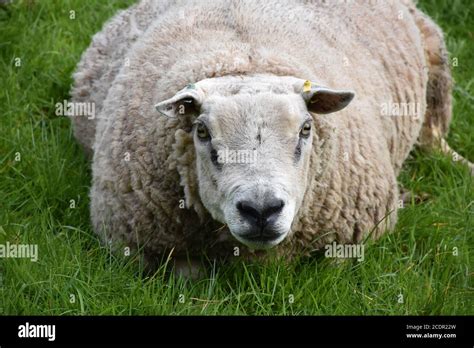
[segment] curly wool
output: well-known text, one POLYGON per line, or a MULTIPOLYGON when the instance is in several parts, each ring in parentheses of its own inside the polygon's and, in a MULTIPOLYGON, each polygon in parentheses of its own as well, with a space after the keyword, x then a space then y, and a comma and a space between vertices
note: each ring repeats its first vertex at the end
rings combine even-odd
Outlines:
MULTIPOLYGON (((425 31, 432 30, 443 42, 439 29, 408 1, 387 1, 370 3, 278 0, 268 1, 228 0, 206 1, 143 1, 121 12, 106 24, 83 56, 74 77, 73 101, 95 102, 98 115, 94 121, 73 117, 76 138, 93 155, 93 183, 91 191, 91 215, 94 228, 105 240, 134 247, 142 246, 146 256, 161 255, 173 249, 176 255, 231 255, 236 245, 245 254, 254 254, 232 238, 228 230, 209 216, 199 198, 193 141, 186 120, 163 118, 156 114, 153 105, 172 96, 186 85, 203 79, 231 75, 266 74, 297 77, 335 88, 351 88, 358 95, 349 107, 335 114, 318 118, 318 131, 314 138, 309 182, 302 206, 293 223, 291 236, 277 247, 277 252, 291 256, 316 249, 334 241, 341 243, 359 243, 370 233, 374 239, 393 227, 396 221, 398 190, 396 178, 403 163, 419 137, 427 113, 428 71, 431 66, 428 57, 425 31), (420 117, 381 117, 381 106, 388 103, 416 103, 420 117), (186 209, 179 208, 185 201, 186 209)), ((442 132, 446 132, 450 114, 449 96, 440 96, 448 112, 442 121, 442 132)), ((444 90, 449 92, 450 74, 442 71, 447 77, 444 90)))

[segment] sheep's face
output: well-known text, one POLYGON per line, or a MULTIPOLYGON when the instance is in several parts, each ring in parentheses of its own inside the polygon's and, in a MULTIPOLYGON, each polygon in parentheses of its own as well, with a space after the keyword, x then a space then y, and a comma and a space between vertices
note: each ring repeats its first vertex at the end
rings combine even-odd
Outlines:
POLYGON ((227 225, 233 236, 252 249, 263 249, 278 245, 290 232, 292 223, 302 203, 308 180, 308 172, 315 124, 311 112, 326 113, 339 110, 351 101, 353 94, 349 92, 338 92, 311 86, 308 82, 292 78, 258 76, 242 78, 232 77, 204 80, 183 90, 184 96, 177 96, 156 106, 164 114, 179 114, 179 109, 188 110, 192 115, 193 126, 192 130, 196 154, 196 165, 201 201, 213 218, 227 225), (324 101, 318 100, 319 106, 308 106, 314 96, 323 97, 326 92, 328 99, 324 101))
POLYGON ((283 240, 289 231, 296 212, 301 203, 306 186, 306 180, 311 148, 312 118, 304 106, 303 100, 296 95, 278 95, 270 93, 259 94, 237 94, 233 96, 213 96, 203 103, 201 115, 194 122, 194 141, 197 157, 196 161, 201 200, 215 219, 227 224, 232 234, 240 241, 254 248, 274 246, 283 240))

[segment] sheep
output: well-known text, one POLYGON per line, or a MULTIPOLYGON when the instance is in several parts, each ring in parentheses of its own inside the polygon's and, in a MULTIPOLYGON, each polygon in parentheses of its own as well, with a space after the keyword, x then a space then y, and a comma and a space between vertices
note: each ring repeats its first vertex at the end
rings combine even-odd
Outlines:
POLYGON ((149 264, 170 253, 177 258, 207 256, 224 259, 238 251, 239 255, 248 258, 263 258, 273 255, 289 258, 310 253, 334 242, 341 244, 361 243, 367 238, 376 239, 395 227, 400 196, 396 178, 403 163, 416 143, 427 149, 440 147, 452 151, 444 140, 451 117, 451 78, 442 31, 409 1, 343 2, 273 0, 269 1, 232 0, 164 1, 143 0, 110 20, 85 52, 74 76, 73 102, 90 102, 96 105, 97 117, 90 119, 71 116, 76 138, 92 156, 91 218, 93 227, 104 242, 119 248, 124 246, 141 250, 149 264))

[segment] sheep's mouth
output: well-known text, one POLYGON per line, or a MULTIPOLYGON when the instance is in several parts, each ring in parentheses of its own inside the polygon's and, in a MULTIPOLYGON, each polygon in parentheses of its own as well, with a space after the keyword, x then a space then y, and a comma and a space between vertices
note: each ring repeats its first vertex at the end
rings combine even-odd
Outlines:
POLYGON ((269 249, 279 244, 283 240, 285 239, 286 233, 280 234, 282 233, 276 233, 274 232, 270 233, 262 231, 254 232, 256 231, 252 231, 242 234, 233 234, 236 239, 251 249, 256 250, 262 250, 269 249))
POLYGON ((280 236, 280 234, 273 234, 275 233, 268 234, 263 232, 261 233, 249 233, 241 236, 241 238, 248 240, 252 242, 259 242, 266 243, 271 242, 277 240, 280 236))

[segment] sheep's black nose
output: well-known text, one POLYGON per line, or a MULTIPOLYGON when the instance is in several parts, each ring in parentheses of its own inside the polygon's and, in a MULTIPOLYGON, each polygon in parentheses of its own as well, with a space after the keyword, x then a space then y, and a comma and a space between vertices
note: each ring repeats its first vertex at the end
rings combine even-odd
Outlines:
POLYGON ((284 202, 280 199, 273 198, 266 201, 261 207, 257 206, 254 202, 248 201, 241 201, 237 203, 237 208, 241 215, 259 232, 265 232, 264 230, 267 226, 271 225, 276 220, 278 215, 282 210, 284 206, 284 202))

